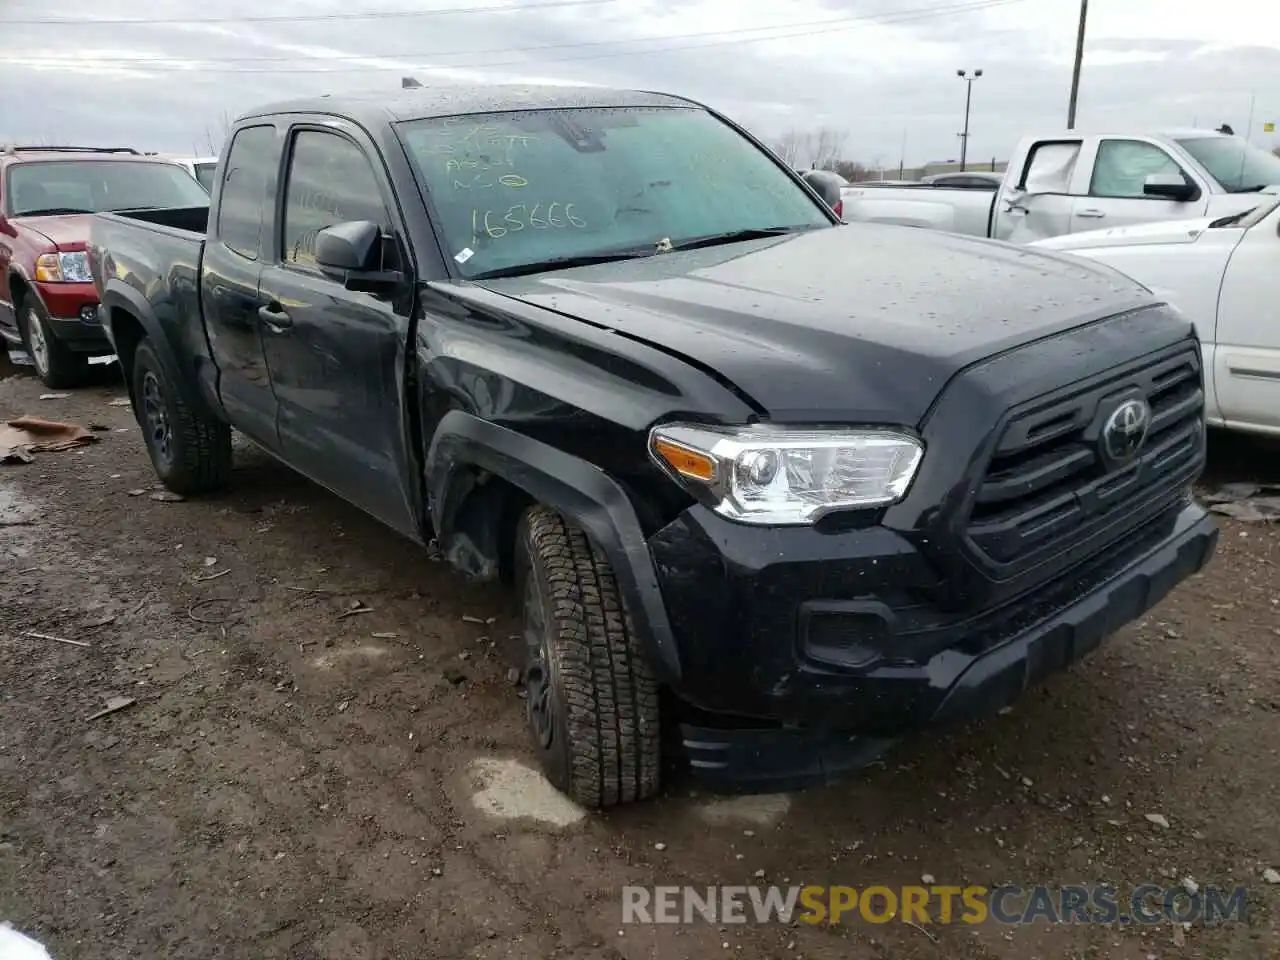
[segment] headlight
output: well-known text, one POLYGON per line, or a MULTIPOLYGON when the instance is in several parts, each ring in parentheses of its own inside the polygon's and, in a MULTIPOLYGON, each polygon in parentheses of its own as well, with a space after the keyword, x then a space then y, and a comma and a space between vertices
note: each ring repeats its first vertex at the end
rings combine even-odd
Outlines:
POLYGON ((58 282, 85 283, 93 281, 89 269, 87 251, 69 253, 45 254, 38 257, 36 261, 36 280, 42 282, 58 282))
POLYGON ((922 459, 923 448, 919 440, 904 433, 871 429, 795 430, 776 428, 721 428, 684 424, 665 424, 652 429, 648 445, 653 459, 679 483, 710 495, 717 513, 734 520, 759 525, 788 525, 811 524, 827 513, 842 509, 883 506, 899 501, 906 493, 922 459))

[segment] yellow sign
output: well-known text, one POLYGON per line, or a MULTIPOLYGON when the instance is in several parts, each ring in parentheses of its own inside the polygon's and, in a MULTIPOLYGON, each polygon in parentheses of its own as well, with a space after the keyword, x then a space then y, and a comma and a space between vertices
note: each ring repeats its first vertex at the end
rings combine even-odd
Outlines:
POLYGON ((1271 133, 1275 132, 1275 124, 1272 122, 1265 122, 1263 125, 1263 131, 1267 133, 1271 133))

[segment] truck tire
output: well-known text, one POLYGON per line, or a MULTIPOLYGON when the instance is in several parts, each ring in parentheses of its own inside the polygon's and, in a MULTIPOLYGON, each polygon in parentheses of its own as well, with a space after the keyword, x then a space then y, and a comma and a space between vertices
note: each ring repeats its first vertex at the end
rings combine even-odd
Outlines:
POLYGON ((541 766, 552 785, 582 806, 605 808, 652 797, 660 786, 660 734, 658 684, 635 638, 610 565, 583 531, 547 507, 536 505, 524 512, 517 529, 515 573, 523 608, 527 718, 541 766))
POLYGON ((155 472, 167 489, 180 494, 191 495, 215 491, 229 483, 232 460, 230 427, 207 412, 193 408, 170 378, 149 341, 144 338, 133 355, 132 380, 134 407, 155 472))
POLYGON ((22 338, 24 347, 31 357, 38 376, 45 385, 53 389, 71 388, 81 385, 88 379, 89 367, 88 358, 68 348, 53 332, 42 304, 32 293, 24 299, 20 309, 22 338))

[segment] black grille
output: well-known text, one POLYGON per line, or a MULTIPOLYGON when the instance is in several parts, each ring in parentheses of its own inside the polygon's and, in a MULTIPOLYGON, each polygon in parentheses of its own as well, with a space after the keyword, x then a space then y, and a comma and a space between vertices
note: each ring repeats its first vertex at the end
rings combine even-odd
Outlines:
POLYGON ((1202 466, 1204 449, 1203 398, 1200 353, 1194 346, 1137 366, 1110 371, 1093 381, 1039 399, 1016 410, 1009 417, 973 499, 967 533, 971 544, 1000 577, 1012 575, 1071 545, 1112 531, 1116 539, 1179 496, 1202 466), (1152 408, 1152 423, 1138 457, 1122 466, 1111 465, 1102 455, 1099 441, 1104 421, 1121 401, 1143 396, 1152 408))

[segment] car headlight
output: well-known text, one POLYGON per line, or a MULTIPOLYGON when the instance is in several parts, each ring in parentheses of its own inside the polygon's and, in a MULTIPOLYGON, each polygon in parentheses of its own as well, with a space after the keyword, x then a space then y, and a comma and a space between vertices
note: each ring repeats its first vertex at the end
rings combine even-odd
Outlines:
POLYGON ((81 251, 68 253, 46 254, 39 256, 36 261, 36 280, 42 282, 56 282, 85 283, 93 281, 89 268, 87 252, 81 251))
POLYGON ((687 424, 664 424, 650 430, 649 454, 673 479, 712 502, 714 511, 734 521, 762 525, 810 525, 825 514, 842 509, 885 506, 901 500, 912 482, 924 452, 919 440, 902 432, 871 429, 794 429, 753 427, 725 428, 687 424))

